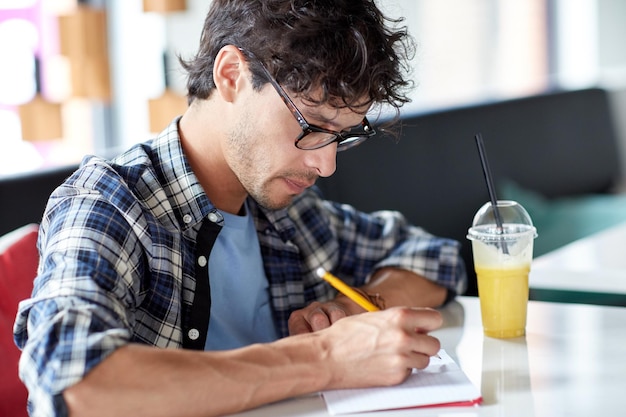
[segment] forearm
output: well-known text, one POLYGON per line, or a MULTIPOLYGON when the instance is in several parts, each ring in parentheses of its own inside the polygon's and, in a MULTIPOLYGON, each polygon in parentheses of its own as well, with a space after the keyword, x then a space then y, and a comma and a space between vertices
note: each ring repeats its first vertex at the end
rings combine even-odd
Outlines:
POLYGON ((371 295, 378 294, 384 299, 385 307, 399 306, 420 307, 437 307, 443 304, 447 296, 447 289, 429 280, 410 271, 393 268, 382 268, 375 273, 367 284, 360 289, 371 295))
POLYGON ((64 391, 64 397, 71 417, 82 416, 178 416, 183 417, 202 416, 207 417, 234 413, 268 403, 307 393, 329 389, 366 387, 398 384, 406 378, 412 368, 421 369, 428 365, 431 356, 440 351, 439 341, 426 333, 441 326, 441 315, 434 310, 401 308, 392 308, 384 311, 347 317, 322 330, 284 338, 270 344, 257 344, 234 350, 217 352, 200 352, 185 350, 161 349, 138 345, 128 345, 118 349, 97 366, 80 382, 64 391), (416 327, 424 331, 416 333, 416 327))
POLYGON ((167 350, 137 345, 129 345, 119 349, 97 366, 80 382, 63 392, 71 416, 109 416, 113 415, 152 416, 211 416, 232 413, 270 402, 317 390, 326 385, 330 377, 326 375, 323 367, 311 365, 319 362, 318 351, 312 341, 316 337, 291 338, 288 343, 254 345, 236 350, 220 352, 197 352, 185 350, 167 350))

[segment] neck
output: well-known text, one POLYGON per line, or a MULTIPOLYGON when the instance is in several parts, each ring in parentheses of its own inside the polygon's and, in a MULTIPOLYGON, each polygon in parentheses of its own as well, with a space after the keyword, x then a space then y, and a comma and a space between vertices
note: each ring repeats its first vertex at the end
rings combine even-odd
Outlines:
POLYGON ((192 169, 212 204, 218 209, 233 214, 238 214, 242 212, 247 193, 228 165, 221 150, 220 138, 225 135, 213 126, 221 126, 220 122, 213 121, 209 115, 216 114, 207 109, 209 105, 207 101, 200 102, 196 99, 180 120, 178 129, 182 147, 192 169), (204 108, 200 112, 199 107, 204 108))

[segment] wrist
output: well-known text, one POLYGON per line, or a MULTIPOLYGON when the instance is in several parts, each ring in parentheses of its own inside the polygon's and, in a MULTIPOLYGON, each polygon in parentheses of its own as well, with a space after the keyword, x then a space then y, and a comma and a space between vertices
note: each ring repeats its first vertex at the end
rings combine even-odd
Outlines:
MULTIPOLYGON (((380 293, 376 292, 367 292, 359 288, 353 287, 353 290, 357 292, 381 310, 384 310, 386 307, 385 299, 380 293)), ((351 314, 357 314, 362 313, 364 309, 348 297, 342 294, 338 294, 334 301, 345 307, 347 311, 351 314)))
POLYGON ((353 289, 366 298, 380 310, 385 310, 386 306, 385 300, 380 293, 376 292, 375 293, 367 292, 359 288, 355 288, 353 289))

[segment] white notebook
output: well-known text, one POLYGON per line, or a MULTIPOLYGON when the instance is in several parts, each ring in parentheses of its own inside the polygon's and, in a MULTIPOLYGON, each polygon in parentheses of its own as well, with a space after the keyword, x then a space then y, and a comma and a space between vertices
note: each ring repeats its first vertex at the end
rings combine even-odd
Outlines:
POLYGON ((407 380, 397 386, 374 388, 332 390, 321 392, 331 415, 335 415, 395 409, 431 406, 473 406, 479 404, 482 400, 480 390, 476 388, 465 374, 449 355, 442 349, 439 353, 439 358, 433 357, 428 367, 422 370, 414 370, 407 380))

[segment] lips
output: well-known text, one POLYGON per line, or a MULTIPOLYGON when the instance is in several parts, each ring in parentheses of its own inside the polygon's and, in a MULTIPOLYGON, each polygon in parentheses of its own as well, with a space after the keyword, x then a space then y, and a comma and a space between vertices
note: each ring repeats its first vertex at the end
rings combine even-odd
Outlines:
POLYGON ((306 189, 314 185, 315 181, 309 182, 311 181, 300 181, 287 178, 285 178, 285 181, 289 187, 295 194, 299 194, 301 193, 306 189))

